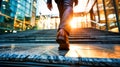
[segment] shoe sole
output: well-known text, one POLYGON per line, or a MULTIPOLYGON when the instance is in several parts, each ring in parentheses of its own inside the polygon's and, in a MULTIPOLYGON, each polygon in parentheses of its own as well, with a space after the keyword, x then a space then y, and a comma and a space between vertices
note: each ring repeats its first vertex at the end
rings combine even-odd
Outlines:
POLYGON ((58 49, 61 50, 69 50, 69 48, 63 48, 59 47, 58 49))

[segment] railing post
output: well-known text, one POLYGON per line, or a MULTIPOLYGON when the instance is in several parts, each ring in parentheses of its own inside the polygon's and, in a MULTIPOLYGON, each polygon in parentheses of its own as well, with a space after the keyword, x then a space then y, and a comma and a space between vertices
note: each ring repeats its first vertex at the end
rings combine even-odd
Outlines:
POLYGON ((102 0, 103 4, 104 11, 105 17, 106 27, 106 31, 110 30, 108 28, 108 21, 106 11, 105 0, 102 0))
MULTIPOLYGON (((97 9, 98 17, 98 21, 100 24, 100 16, 98 4, 98 0, 96 0, 97 9)), ((102 28, 100 27, 99 27, 100 29, 102 28)))
POLYGON ((118 5, 117 7, 116 3, 117 5, 116 0, 112 0, 113 2, 114 8, 116 19, 117 24, 119 32, 120 34, 120 25, 119 18, 118 9, 118 5))

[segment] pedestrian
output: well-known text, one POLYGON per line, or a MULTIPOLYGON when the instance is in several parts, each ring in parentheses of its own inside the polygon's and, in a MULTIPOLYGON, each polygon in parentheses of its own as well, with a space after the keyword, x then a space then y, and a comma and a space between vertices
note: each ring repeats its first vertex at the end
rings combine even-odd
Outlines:
MULTIPOLYGON (((56 40, 59 45, 59 48, 57 49, 62 50, 69 50, 69 38, 68 37, 70 33, 71 28, 70 25, 70 21, 72 20, 73 14, 73 7, 75 4, 75 7, 78 3, 78 0, 55 0, 56 3, 59 11, 60 21, 59 27, 57 31, 57 33, 56 40)), ((52 6, 53 8, 52 4, 52 0, 47 0, 47 6, 49 10, 52 10, 52 6)))

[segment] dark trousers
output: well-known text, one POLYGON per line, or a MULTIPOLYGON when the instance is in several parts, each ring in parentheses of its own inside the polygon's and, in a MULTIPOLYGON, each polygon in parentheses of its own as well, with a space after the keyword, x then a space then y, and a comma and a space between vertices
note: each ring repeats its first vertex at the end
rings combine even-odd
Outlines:
POLYGON ((58 32, 60 28, 61 30, 61 28, 64 29, 69 35, 70 31, 71 27, 70 28, 70 23, 73 16, 73 0, 55 0, 55 1, 57 4, 59 12, 60 20, 60 22, 58 32))

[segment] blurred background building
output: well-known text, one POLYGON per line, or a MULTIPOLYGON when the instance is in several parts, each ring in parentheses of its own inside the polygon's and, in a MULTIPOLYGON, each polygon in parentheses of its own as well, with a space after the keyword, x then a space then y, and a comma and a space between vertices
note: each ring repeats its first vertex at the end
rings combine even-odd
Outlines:
POLYGON ((10 30, 23 31, 29 29, 30 29, 35 26, 36 9, 36 4, 37 0, 0 0, 0 29, 5 30, 9 30, 10 33, 10 30))
MULTIPOLYGON (((10 30, 8 31, 14 30, 19 31, 23 31, 31 29, 43 30, 44 29, 57 29, 59 24, 59 15, 57 7, 54 1, 54 0, 53 1, 53 7, 52 11, 50 11, 47 9, 46 0, 0 0, 0 27, 1 31, 4 30, 10 30)), ((70 24, 74 28, 86 28, 90 27, 102 30, 110 31, 115 32, 120 32, 120 0, 78 0, 79 2, 78 6, 74 7, 74 17, 70 24)))

